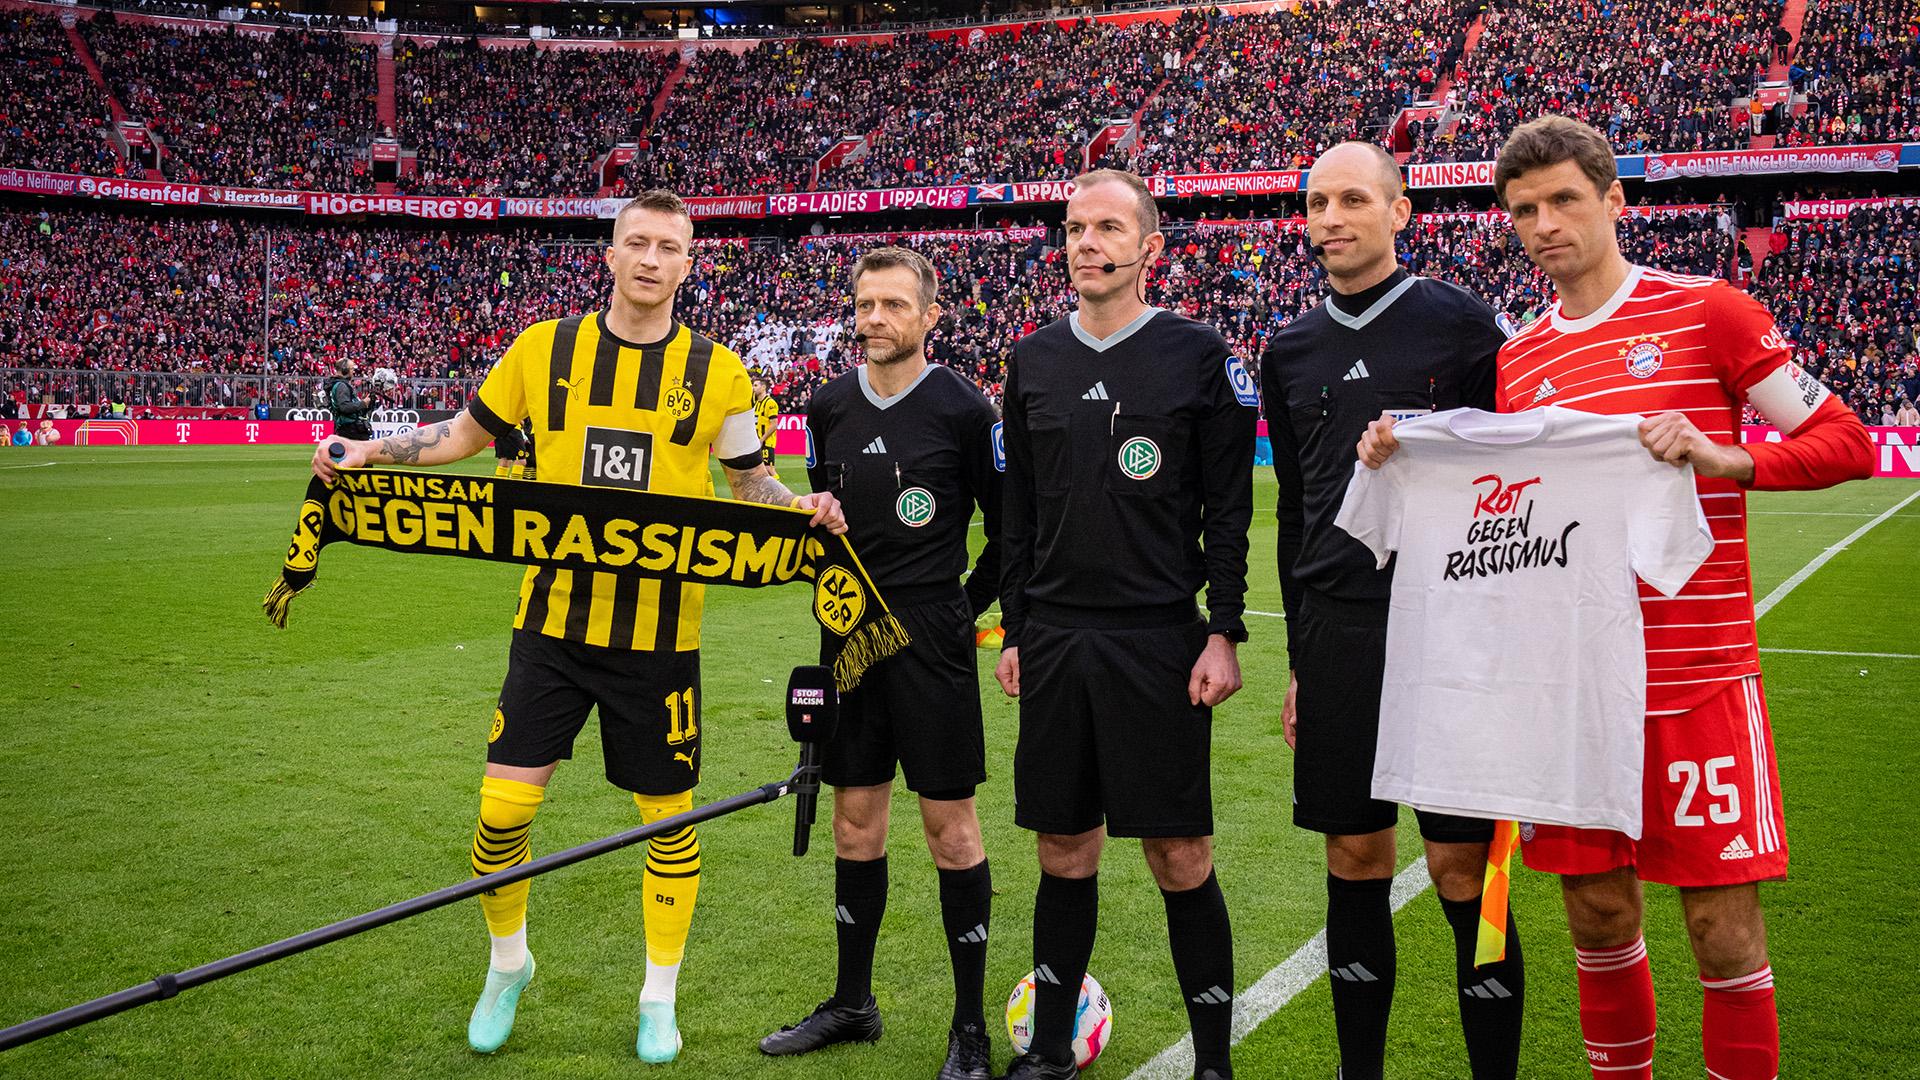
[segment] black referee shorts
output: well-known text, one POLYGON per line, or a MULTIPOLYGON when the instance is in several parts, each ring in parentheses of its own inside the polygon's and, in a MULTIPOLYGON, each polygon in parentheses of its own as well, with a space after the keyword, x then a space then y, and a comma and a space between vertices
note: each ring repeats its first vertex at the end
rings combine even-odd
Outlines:
MULTIPOLYGON (((1297 624, 1289 624, 1298 681, 1296 749, 1294 767, 1294 822, 1298 827, 1331 835, 1364 835, 1395 826, 1400 805, 1370 797, 1385 663, 1387 606, 1336 601, 1310 591, 1305 597, 1297 624)), ((1439 843, 1489 842, 1493 835, 1493 821, 1414 810, 1423 839, 1439 843)))
MULTIPOLYGON (((856 689, 843 693, 836 737, 823 747, 822 782, 834 786, 863 787, 892 782, 897 762, 910 791, 939 793, 968 792, 986 779, 982 712, 971 606, 956 587, 948 598, 891 607, 913 641, 907 649, 872 666, 856 689)), ((823 663, 832 659, 823 630, 823 663)), ((911 601, 915 594, 904 590, 900 594, 911 601)))
POLYGON ((513 631, 508 668, 488 746, 488 763, 535 768, 572 757, 572 745, 592 709, 598 706, 607 780, 623 790, 650 795, 671 795, 690 790, 698 783, 700 755, 700 672, 698 651, 670 652, 615 649, 550 637, 530 628, 513 631))
POLYGON ((1210 779, 1211 708, 1190 703, 1188 689, 1192 668, 1207 643, 1206 622, 1197 618, 1182 625, 1132 629, 1061 627, 1030 618, 1020 642, 1020 729, 1015 761, 1016 825, 1033 831, 1061 835, 1080 834, 1105 824, 1110 835, 1125 837, 1209 837, 1213 831, 1210 779))

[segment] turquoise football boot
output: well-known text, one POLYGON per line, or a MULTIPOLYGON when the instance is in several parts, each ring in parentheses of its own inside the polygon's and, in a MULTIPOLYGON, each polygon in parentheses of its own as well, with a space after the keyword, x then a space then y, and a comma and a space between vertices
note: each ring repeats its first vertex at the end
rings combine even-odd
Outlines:
POLYGON ((489 969, 484 990, 471 1014, 468 1033, 470 1046, 480 1053, 491 1053, 504 1044, 511 1032, 520 995, 533 976, 535 964, 530 952, 522 969, 516 973, 505 973, 489 969))
POLYGON ((677 1027, 674 1002, 640 1001, 639 1006, 639 1022, 636 1051, 641 1060, 651 1063, 666 1063, 674 1060, 683 1043, 677 1027))

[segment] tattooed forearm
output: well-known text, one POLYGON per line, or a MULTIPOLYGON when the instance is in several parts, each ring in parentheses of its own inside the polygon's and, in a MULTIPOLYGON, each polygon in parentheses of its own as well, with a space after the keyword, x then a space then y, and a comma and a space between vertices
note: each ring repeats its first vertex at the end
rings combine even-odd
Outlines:
POLYGON ((418 463, 423 452, 437 445, 448 436, 451 426, 450 422, 444 421, 424 428, 419 428, 379 440, 379 451, 391 462, 397 464, 411 464, 418 463))
POLYGON ((782 506, 786 506, 792 503, 794 495, 784 484, 766 473, 764 469, 749 472, 728 473, 734 498, 740 501, 782 506))

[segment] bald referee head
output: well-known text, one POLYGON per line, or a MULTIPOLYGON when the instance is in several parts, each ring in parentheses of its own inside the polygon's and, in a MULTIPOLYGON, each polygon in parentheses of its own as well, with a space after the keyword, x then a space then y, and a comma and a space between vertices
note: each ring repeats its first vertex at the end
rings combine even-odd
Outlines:
POLYGON ((1393 237, 1410 222, 1412 203, 1403 193, 1403 177, 1398 163, 1387 151, 1372 143, 1352 141, 1339 144, 1319 156, 1307 176, 1307 217, 1310 242, 1325 250, 1318 256, 1337 292, 1349 294, 1363 291, 1391 275, 1398 264, 1393 237))

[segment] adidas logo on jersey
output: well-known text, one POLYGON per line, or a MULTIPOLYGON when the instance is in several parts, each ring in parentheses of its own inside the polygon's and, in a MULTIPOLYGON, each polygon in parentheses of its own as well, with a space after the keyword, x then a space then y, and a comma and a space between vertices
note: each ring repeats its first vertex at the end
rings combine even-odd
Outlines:
POLYGON ((1363 359, 1355 363, 1343 377, 1343 381, 1349 381, 1369 378, 1370 374, 1363 359))
POLYGON ((972 944, 981 944, 986 942, 988 938, 988 932, 984 924, 977 924, 975 928, 966 934, 956 938, 956 942, 972 944))
POLYGON ((1207 1005, 1218 1005, 1225 1004, 1231 1000, 1231 995, 1215 984, 1202 994, 1190 998, 1191 1002, 1207 1005))
POLYGON ((883 438, 878 437, 864 448, 864 453, 875 454, 883 454, 887 452, 883 438))
POLYGON ((1098 381, 1094 386, 1080 396, 1082 400, 1110 400, 1109 396, 1103 381, 1098 381))
POLYGON ((1535 404, 1558 393, 1559 389, 1552 384, 1549 378, 1543 378, 1532 400, 1535 404))
POLYGON ((1719 856, 1721 860, 1733 860, 1753 858, 1757 855, 1745 840, 1743 834, 1736 834, 1735 838, 1723 849, 1719 856))

